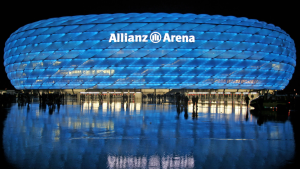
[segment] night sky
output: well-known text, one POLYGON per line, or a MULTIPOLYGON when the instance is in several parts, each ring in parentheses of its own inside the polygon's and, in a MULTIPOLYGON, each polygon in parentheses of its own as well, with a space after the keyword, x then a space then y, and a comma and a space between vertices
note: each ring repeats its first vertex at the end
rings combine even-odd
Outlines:
MULTIPOLYGON (((3 63, 3 53, 5 45, 5 42, 14 31, 25 25, 36 21, 55 17, 81 15, 111 13, 142 13, 146 12, 157 13, 185 13, 204 14, 230 16, 245 17, 251 19, 256 19, 260 21, 264 21, 278 26, 290 35, 295 42, 296 46, 296 50, 299 49, 299 43, 300 39, 299 35, 300 30, 298 25, 299 21, 299 6, 296 1, 270 1, 266 2, 265 0, 255 1, 237 1, 234 3, 226 0, 220 1, 186 1, 188 0, 176 1, 176 0, 167 2, 163 1, 141 1, 133 2, 124 0, 120 1, 110 0, 98 0, 90 2, 86 1, 69 1, 69 4, 65 3, 61 4, 62 1, 55 2, 53 1, 37 1, 35 4, 30 1, 24 1, 20 3, 19 1, 12 1, 1 3, 1 12, 2 16, 1 21, 1 54, 0 75, 1 77, 0 90, 6 89, 14 89, 7 77, 3 63)), ((296 88, 298 92, 300 89, 300 79, 299 56, 297 56, 297 65, 291 81, 285 89, 291 91, 296 88)))

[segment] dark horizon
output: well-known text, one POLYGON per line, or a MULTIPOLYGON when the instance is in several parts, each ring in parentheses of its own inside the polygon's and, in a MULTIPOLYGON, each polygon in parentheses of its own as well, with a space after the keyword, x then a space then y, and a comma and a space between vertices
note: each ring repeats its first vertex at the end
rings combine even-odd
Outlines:
MULTIPOLYGON (((7 77, 3 63, 3 53, 6 41, 12 33, 21 27, 27 24, 41 20, 52 18, 65 16, 84 15, 92 14, 115 13, 183 13, 205 14, 214 15, 245 17, 250 19, 254 19, 268 23, 271 23, 279 27, 287 33, 288 33, 295 43, 297 51, 298 45, 297 40, 299 39, 297 27, 296 17, 298 13, 296 6, 296 3, 290 3, 286 0, 285 3, 276 3, 270 4, 251 1, 252 2, 232 3, 222 1, 213 3, 211 1, 205 2, 201 2, 185 1, 185 5, 181 2, 171 2, 173 3, 162 2, 158 3, 153 1, 149 1, 146 3, 134 3, 126 2, 111 1, 94 4, 79 4, 78 6, 57 4, 53 3, 53 4, 42 5, 38 8, 32 3, 25 3, 21 4, 14 10, 12 10, 16 4, 6 1, 4 6, 8 8, 3 10, 2 18, 3 22, 1 38, 2 53, 0 71, 0 75, 2 78, 2 83, 0 83, 0 90, 8 89, 15 89, 11 84, 7 77)), ((285 90, 291 91, 295 90, 300 91, 298 77, 300 77, 300 71, 299 66, 296 65, 295 71, 292 78, 287 86, 285 90)), ((296 63, 299 63, 299 58, 296 58, 296 63)))

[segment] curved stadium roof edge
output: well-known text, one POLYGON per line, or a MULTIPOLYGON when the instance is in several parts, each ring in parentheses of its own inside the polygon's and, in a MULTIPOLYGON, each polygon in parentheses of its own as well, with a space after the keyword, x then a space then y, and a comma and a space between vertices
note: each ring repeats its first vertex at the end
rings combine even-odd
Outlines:
POLYGON ((152 13, 120 13, 116 14, 83 15, 54 18, 39 21, 23 26, 13 33, 6 42, 4 58, 5 69, 13 85, 18 89, 55 89, 74 88, 119 89, 142 88, 174 88, 197 89, 282 89, 287 85, 293 74, 296 63, 295 44, 288 34, 278 27, 257 20, 240 17, 202 14, 152 13))
MULTIPOLYGON (((188 13, 184 14, 176 13, 117 13, 113 14, 94 14, 84 15, 68 16, 45 19, 28 24, 27 25, 29 28, 31 24, 37 24, 41 22, 49 22, 53 20, 59 20, 68 19, 66 20, 75 19, 80 19, 81 17, 86 19, 91 18, 99 18, 97 17, 106 18, 113 17, 115 18, 124 17, 124 15, 127 17, 146 17, 148 16, 160 18, 158 17, 187 17, 191 18, 192 17, 196 18, 211 19, 218 19, 222 20, 223 19, 228 20, 245 21, 249 22, 249 25, 248 25, 244 23, 239 25, 244 26, 260 27, 263 28, 272 29, 276 28, 277 31, 282 32, 287 34, 286 32, 279 27, 276 26, 270 23, 269 24, 263 21, 261 21, 254 19, 249 19, 245 17, 225 16, 220 15, 196 14, 188 13), (260 23, 258 24, 253 24, 255 23, 260 23)), ((25 26, 24 26, 15 31, 16 32, 20 32, 21 30, 24 31, 25 26)), ((186 21, 186 23, 204 23, 200 21, 199 22, 195 21, 194 22, 190 21, 186 21)), ((218 22, 220 23, 210 23, 213 24, 222 24, 226 25, 226 23, 218 22)), ((90 24, 88 23, 82 23, 78 25, 86 24, 90 24)), ((175 21, 172 20, 168 21, 174 23, 175 21)), ((129 22, 125 20, 121 22, 129 22)), ((64 25, 63 23, 60 25, 64 25)), ((151 21, 154 22, 156 21, 151 21)))

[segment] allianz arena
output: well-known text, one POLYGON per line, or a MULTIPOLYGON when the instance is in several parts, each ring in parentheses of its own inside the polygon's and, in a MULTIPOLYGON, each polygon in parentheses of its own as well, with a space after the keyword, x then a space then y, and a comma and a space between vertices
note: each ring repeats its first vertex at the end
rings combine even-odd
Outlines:
POLYGON ((270 89, 275 90, 284 89, 293 75, 296 64, 295 44, 288 34, 274 25, 256 20, 231 16, 210 15, 153 13, 119 13, 117 14, 108 14, 73 16, 54 18, 39 21, 23 26, 13 33, 6 42, 4 52, 4 60, 5 70, 11 82, 16 89, 270 89))

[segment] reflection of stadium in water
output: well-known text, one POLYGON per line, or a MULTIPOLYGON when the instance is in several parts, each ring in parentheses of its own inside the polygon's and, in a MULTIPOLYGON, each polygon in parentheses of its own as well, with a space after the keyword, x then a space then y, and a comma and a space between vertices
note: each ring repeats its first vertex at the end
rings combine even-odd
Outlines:
POLYGON ((201 166, 205 168, 218 168, 222 166, 229 168, 273 168, 284 164, 293 157, 295 147, 292 127, 290 121, 279 123, 269 121, 260 126, 257 125, 257 118, 248 113, 249 117, 246 121, 247 109, 244 105, 220 104, 198 104, 198 115, 196 119, 192 117, 192 104, 188 108, 188 119, 184 120, 184 108, 178 116, 176 106, 171 104, 156 104, 109 102, 92 101, 81 104, 67 105, 61 105, 59 110, 55 109, 52 115, 49 114, 49 108, 43 109, 37 104, 32 104, 29 109, 15 105, 11 109, 4 124, 3 143, 5 154, 8 160, 19 168, 114 168, 162 167, 197 168, 201 166))
POLYGON ((108 168, 148 168, 146 167, 153 168, 194 168, 194 160, 193 156, 179 156, 167 155, 160 158, 159 156, 155 155, 154 155, 149 158, 145 157, 146 156, 141 157, 131 156, 111 156, 109 155, 107 160, 108 168))

